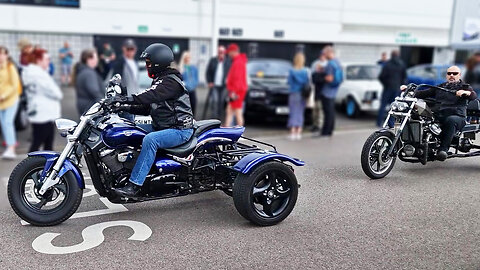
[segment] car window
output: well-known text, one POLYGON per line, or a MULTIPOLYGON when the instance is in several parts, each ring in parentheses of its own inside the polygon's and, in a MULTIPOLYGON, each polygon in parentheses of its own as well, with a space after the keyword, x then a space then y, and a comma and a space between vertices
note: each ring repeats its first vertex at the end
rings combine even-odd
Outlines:
POLYGON ((372 80, 377 79, 380 71, 380 66, 368 65, 349 65, 351 66, 347 66, 346 75, 346 79, 349 80, 372 80))
POLYGON ((428 66, 423 69, 424 74, 425 75, 421 76, 427 79, 437 79, 437 75, 438 76, 436 68, 431 66, 428 66))
POLYGON ((247 71, 250 77, 287 77, 289 71, 292 67, 291 63, 286 61, 272 60, 251 60, 247 65, 247 71))

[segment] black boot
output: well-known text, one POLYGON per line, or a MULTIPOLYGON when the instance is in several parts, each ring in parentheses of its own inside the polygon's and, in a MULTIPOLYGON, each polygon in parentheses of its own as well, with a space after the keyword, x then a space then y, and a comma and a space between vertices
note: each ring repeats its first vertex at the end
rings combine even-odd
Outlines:
POLYGON ((441 161, 445 161, 447 159, 448 155, 446 151, 441 150, 439 151, 438 151, 436 156, 437 160, 441 161))
POLYGON ((136 185, 129 181, 124 187, 115 189, 116 192, 121 195, 121 196, 134 198, 139 196, 141 191, 141 186, 136 185))

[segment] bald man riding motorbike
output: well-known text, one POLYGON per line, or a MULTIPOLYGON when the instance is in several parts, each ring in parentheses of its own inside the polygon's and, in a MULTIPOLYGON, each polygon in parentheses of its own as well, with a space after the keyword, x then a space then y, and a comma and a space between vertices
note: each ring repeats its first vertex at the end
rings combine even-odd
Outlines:
MULTIPOLYGON (((477 95, 469 84, 464 83, 461 79, 461 71, 459 67, 455 66, 452 66, 447 69, 446 76, 447 81, 437 86, 452 90, 457 90, 455 94, 439 90, 434 88, 430 88, 425 90, 415 90, 415 97, 423 99, 426 98, 431 97, 435 99, 438 105, 438 118, 442 128, 440 148, 436 156, 437 160, 443 161, 447 159, 448 155, 447 153, 455 133, 463 129, 465 125, 466 112, 468 101, 476 99, 477 95)), ((405 90, 407 87, 402 84, 401 91, 405 90)))

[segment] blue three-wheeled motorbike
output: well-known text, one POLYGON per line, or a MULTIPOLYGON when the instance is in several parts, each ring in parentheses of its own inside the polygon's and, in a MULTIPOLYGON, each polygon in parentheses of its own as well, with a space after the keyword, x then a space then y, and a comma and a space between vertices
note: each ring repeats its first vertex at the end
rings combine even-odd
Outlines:
POLYGON ((277 152, 274 146, 241 136, 245 127, 221 128, 219 120, 207 120, 195 122, 193 136, 188 142, 175 148, 159 150, 156 158, 138 198, 127 198, 119 195, 113 190, 125 185, 140 153, 142 141, 147 132, 134 123, 119 117, 115 110, 116 105, 106 101, 116 95, 122 95, 122 90, 118 83, 109 83, 106 98, 95 104, 81 116, 79 123, 64 119, 58 119, 55 124, 67 141, 67 145, 61 153, 46 151, 34 152, 18 164, 11 174, 8 185, 8 197, 13 210, 24 220, 34 225, 47 226, 59 224, 74 214, 81 202, 85 184, 81 170, 83 157, 97 193, 115 203, 129 203, 168 198, 219 189, 233 197, 235 207, 243 217, 258 225, 267 226, 280 222, 290 214, 296 203, 298 192, 298 184, 291 164, 303 167, 304 162, 277 152), (243 143, 248 141, 257 145, 243 143), (258 147, 263 146, 269 150, 258 147))

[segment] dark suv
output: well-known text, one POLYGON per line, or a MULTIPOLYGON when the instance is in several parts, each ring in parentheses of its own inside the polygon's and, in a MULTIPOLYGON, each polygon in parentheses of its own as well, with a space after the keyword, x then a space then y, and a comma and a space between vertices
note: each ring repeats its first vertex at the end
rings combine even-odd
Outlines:
MULTIPOLYGON (((249 61, 247 65, 248 81, 249 88, 245 100, 245 110, 244 115, 248 121, 269 118, 269 120, 278 120, 283 122, 287 120, 289 113, 288 101, 289 93, 289 87, 287 83, 288 72, 293 67, 289 61, 277 59, 254 59, 249 61)), ((306 114, 310 117, 310 109, 306 109, 306 114)), ((310 122, 308 117, 305 118, 306 122, 310 122)))

